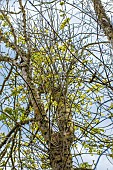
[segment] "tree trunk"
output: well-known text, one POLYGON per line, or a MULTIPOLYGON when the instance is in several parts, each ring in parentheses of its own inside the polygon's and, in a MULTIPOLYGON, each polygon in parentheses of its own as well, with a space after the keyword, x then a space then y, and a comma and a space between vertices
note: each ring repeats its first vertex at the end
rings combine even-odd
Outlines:
POLYGON ((109 40, 113 41, 113 26, 109 18, 106 13, 101 1, 102 0, 92 0, 92 1, 94 5, 94 9, 97 16, 97 21, 103 30, 105 34, 109 40))
POLYGON ((67 137, 67 139, 61 135, 61 134, 57 132, 56 134, 55 132, 53 136, 52 136, 50 148, 50 164, 53 170, 71 170, 72 166, 72 158, 71 154, 70 147, 71 142, 67 140, 69 139, 67 137))

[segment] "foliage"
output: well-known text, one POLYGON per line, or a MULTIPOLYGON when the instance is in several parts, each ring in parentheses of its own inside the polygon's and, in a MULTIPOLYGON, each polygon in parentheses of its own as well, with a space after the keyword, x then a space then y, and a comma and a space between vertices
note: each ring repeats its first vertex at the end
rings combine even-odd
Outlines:
MULTIPOLYGON (((0 53, 0 74, 1 78, 0 101, 0 152, 0 168, 5 169, 10 166, 13 169, 54 169, 60 170, 61 168, 67 170, 71 168, 85 170, 96 168, 98 162, 101 156, 104 154, 111 159, 113 158, 113 137, 112 133, 113 103, 113 82, 112 78, 113 72, 111 53, 111 45, 109 41, 103 38, 103 32, 110 39, 102 19, 98 14, 99 13, 95 4, 96 0, 91 3, 88 1, 81 2, 81 1, 70 2, 66 1, 32 1, 25 2, 19 0, 13 3, 9 1, 1 2, 0 27, 1 46, 0 53), (91 159, 87 161, 84 155, 87 155, 91 159), (94 161, 96 154, 99 159, 94 161), (99 23, 97 22, 96 14, 99 19, 99 23), (98 24, 102 26, 101 30, 98 24), (94 7, 92 10, 92 3, 94 7), (91 15, 88 14, 90 10, 91 15), (94 15, 94 9, 96 15, 94 15)), ((110 22, 105 10, 103 17, 110 22)), ((107 25, 112 32, 110 23, 107 25)))

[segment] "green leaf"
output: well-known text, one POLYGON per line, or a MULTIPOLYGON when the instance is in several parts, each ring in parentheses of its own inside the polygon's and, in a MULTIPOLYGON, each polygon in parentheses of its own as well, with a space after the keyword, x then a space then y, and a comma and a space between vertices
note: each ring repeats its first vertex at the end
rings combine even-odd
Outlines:
POLYGON ((61 1, 60 4, 61 6, 64 5, 64 1, 61 1))
POLYGON ((5 120, 6 120, 7 116, 6 115, 2 113, 1 115, 0 113, 0 121, 5 120))
POLYGON ((70 18, 66 18, 65 21, 64 19, 60 26, 60 29, 63 30, 68 23, 69 25, 70 18))
POLYGON ((4 109, 4 113, 5 112, 11 115, 13 110, 11 109, 13 108, 7 107, 4 109))

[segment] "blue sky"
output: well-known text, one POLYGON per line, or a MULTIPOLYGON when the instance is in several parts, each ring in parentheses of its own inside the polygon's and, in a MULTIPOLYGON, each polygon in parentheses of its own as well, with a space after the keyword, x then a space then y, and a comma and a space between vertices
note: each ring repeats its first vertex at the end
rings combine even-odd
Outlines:
MULTIPOLYGON (((96 170, 112 170, 113 169, 113 165, 108 161, 108 159, 106 158, 106 156, 103 156, 100 159, 99 163, 99 162, 96 170)), ((87 156, 84 156, 84 158, 86 161, 91 162, 92 159, 93 159, 95 160, 98 159, 98 156, 95 156, 92 158, 92 157, 87 157, 87 156)), ((2 78, 2 76, 0 76, 0 85, 3 80, 2 78)), ((113 162, 111 159, 111 162, 113 162)), ((105 2, 104 0, 103 1, 105 2)), ((9 170, 10 168, 9 169, 7 168, 9 170)), ((107 1, 106 1, 107 2, 107 1)), ((29 7, 30 7, 30 6, 29 7)), ((5 48, 4 48, 5 49, 5 48)))

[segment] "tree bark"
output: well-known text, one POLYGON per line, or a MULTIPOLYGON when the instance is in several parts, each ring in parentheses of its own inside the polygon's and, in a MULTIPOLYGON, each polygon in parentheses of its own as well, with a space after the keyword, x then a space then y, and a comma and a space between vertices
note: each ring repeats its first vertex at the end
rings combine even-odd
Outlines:
MULTIPOLYGON (((56 94, 54 99, 58 104, 57 111, 56 109, 56 114, 57 118, 56 119, 59 130, 60 131, 55 133, 51 136, 50 153, 50 160, 51 166, 53 170, 69 170, 73 168, 72 163, 71 146, 73 142, 74 136, 74 134, 73 125, 71 111, 69 104, 64 95, 60 96, 59 96, 60 92, 58 92, 59 94, 56 94)), ((60 91, 60 89, 58 90, 60 91)))
POLYGON ((109 17, 108 17, 106 13, 103 5, 102 4, 101 0, 92 0, 94 7, 95 12, 97 16, 97 21, 103 30, 105 34, 110 41, 113 41, 113 26, 111 22, 109 17))

